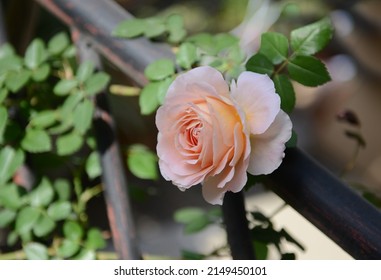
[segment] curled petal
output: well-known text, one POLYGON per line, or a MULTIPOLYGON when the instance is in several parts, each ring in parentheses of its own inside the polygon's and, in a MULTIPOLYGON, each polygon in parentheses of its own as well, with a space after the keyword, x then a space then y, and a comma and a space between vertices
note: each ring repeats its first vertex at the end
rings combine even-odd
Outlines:
POLYGON ((171 85, 168 90, 166 98, 170 98, 181 95, 186 94, 189 90, 189 86, 196 84, 201 84, 206 85, 214 89, 217 94, 220 95, 228 96, 229 90, 228 86, 223 77, 221 73, 214 68, 207 66, 203 66, 192 69, 184 74, 179 75, 171 85))
POLYGON ((253 175, 269 174, 279 167, 284 156, 285 144, 291 137, 292 133, 292 124, 290 119, 286 113, 281 110, 276 117, 274 121, 264 133, 259 135, 251 135, 250 139, 251 147, 251 151, 248 172, 253 175))
POLYGON ((280 109, 280 98, 278 94, 276 94, 273 82, 268 76, 251 72, 243 72, 239 77, 236 85, 232 83, 232 97, 239 105, 245 113, 249 128, 251 134, 260 134, 265 132, 273 122, 280 109))

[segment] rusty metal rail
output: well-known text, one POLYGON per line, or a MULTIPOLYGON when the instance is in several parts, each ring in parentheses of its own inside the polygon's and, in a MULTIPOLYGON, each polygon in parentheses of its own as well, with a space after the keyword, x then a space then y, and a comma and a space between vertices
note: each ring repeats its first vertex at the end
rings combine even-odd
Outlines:
MULTIPOLYGON (((287 150, 285 160, 279 169, 271 176, 269 181, 275 193, 276 193, 340 246, 355 258, 360 259, 381 259, 381 213, 358 195, 301 151, 297 149, 287 150)), ((128 77, 139 85, 143 85, 146 81, 142 73, 145 67, 151 62, 158 58, 167 57, 172 57, 169 48, 162 45, 154 44, 145 39, 121 40, 111 36, 112 29, 121 21, 131 17, 129 14, 112 1, 103 0, 36 0, 68 25, 90 36, 98 51, 111 62, 120 68, 128 77)), ((244 258, 251 258, 247 254, 244 258)), ((120 236, 127 233, 122 232, 120 236)))

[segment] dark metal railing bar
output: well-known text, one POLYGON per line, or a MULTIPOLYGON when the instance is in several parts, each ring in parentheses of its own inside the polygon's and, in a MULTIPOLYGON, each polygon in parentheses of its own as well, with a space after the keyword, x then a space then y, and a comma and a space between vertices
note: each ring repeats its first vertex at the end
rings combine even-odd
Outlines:
POLYGON ((381 259, 381 215, 380 211, 368 203, 361 197, 318 163, 299 149, 288 149, 283 164, 269 178, 271 189, 290 205, 300 213, 352 256, 357 259, 381 259))

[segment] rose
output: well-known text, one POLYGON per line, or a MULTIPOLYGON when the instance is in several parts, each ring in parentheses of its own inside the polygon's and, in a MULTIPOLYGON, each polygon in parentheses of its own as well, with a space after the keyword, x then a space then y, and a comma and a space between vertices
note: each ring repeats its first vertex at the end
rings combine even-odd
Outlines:
POLYGON ((221 73, 209 66, 205 66, 196 68, 178 76, 170 86, 163 104, 158 110, 156 116, 156 124, 158 128, 158 138, 157 151, 159 159, 159 165, 161 173, 166 180, 171 181, 182 190, 201 183, 204 199, 213 204, 221 204, 226 191, 239 192, 247 182, 247 171, 253 175, 268 174, 278 168, 284 156, 285 144, 291 136, 292 125, 290 119, 280 108, 280 99, 275 91, 273 83, 268 76, 250 72, 243 72, 231 86, 231 92, 221 73))

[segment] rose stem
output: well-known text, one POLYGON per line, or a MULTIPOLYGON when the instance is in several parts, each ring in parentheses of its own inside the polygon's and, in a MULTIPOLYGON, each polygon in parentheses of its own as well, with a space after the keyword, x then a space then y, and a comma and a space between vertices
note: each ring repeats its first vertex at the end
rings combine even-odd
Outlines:
POLYGON ((222 207, 224 223, 225 223, 227 233, 227 237, 233 259, 239 259, 243 260, 248 259, 255 259, 255 254, 253 248, 253 242, 250 233, 246 216, 246 212, 244 202, 244 197, 242 192, 235 193, 231 192, 227 192, 225 195, 222 207))

